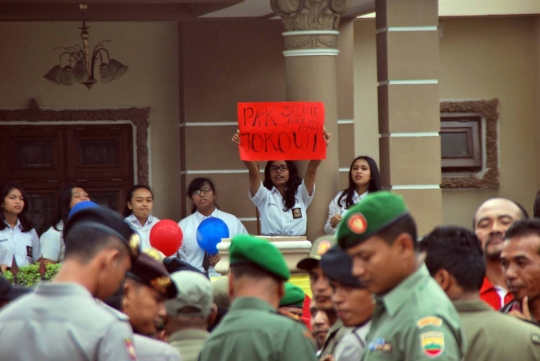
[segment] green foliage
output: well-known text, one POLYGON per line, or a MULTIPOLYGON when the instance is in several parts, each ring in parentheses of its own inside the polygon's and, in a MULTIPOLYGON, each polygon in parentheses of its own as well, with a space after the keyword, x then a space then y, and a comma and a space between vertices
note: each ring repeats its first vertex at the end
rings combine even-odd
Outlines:
MULTIPOLYGON (((20 267, 17 276, 17 285, 26 286, 33 286, 41 281, 41 276, 39 272, 39 263, 35 263, 27 266, 20 267)), ((60 264, 50 264, 46 266, 46 272, 44 278, 47 280, 51 280, 58 272, 61 266, 60 264)), ((4 275, 9 281, 12 285, 14 281, 13 275, 10 271, 6 271, 4 275)))

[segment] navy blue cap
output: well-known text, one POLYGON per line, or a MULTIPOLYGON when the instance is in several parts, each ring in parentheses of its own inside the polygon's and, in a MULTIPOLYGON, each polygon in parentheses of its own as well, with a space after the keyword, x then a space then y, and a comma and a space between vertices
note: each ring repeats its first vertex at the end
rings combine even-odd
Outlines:
POLYGON ((331 281, 335 281, 347 286, 357 288, 365 288, 365 286, 361 283, 357 277, 352 274, 352 268, 353 264, 352 260, 346 252, 341 250, 338 246, 334 246, 322 256, 320 263, 322 270, 331 281))

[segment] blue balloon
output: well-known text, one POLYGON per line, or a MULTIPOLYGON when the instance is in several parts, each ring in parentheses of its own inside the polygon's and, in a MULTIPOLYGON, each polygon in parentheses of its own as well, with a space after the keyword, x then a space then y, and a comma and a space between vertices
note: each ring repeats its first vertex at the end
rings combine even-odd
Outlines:
POLYGON ((197 231, 197 240, 199 247, 208 253, 209 255, 213 255, 218 253, 217 244, 220 243, 222 238, 229 238, 229 230, 226 224, 223 220, 214 217, 210 217, 202 221, 199 225, 197 231))

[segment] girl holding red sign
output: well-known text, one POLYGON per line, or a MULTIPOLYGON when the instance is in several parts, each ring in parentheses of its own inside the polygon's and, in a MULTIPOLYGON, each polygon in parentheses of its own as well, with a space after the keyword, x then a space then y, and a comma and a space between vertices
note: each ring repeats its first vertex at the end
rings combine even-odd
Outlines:
POLYGON ((365 156, 359 156, 353 160, 350 167, 349 176, 349 187, 339 192, 331 202, 329 206, 329 215, 324 229, 326 234, 335 234, 343 215, 348 208, 360 201, 371 192, 382 190, 381 182, 378 168, 376 162, 371 157, 365 156))
MULTIPOLYGON (((322 160, 310 160, 303 181, 298 174, 298 170, 294 162, 287 160, 272 160, 267 162, 264 173, 264 181, 261 180, 259 168, 255 161, 243 161, 249 173, 250 187, 249 196, 260 212, 261 235, 270 236, 301 236, 306 234, 307 220, 307 209, 312 201, 315 189, 316 171, 322 160)), ((231 140, 240 146, 239 130, 231 140)), ((331 135, 324 129, 324 138, 327 144, 331 135)))

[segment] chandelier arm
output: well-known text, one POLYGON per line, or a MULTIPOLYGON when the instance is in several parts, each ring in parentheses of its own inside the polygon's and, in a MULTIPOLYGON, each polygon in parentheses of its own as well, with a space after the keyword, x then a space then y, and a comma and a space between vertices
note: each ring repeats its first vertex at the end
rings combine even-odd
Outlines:
POLYGON ((94 54, 97 50, 101 49, 105 49, 106 50, 102 44, 106 42, 111 42, 111 40, 104 40, 99 43, 94 47, 93 52, 94 54))
POLYGON ((110 55, 108 51, 108 50, 103 47, 96 51, 96 54, 100 53, 99 54, 101 63, 103 63, 103 55, 101 53, 103 50, 107 55, 107 62, 110 62, 110 55))

